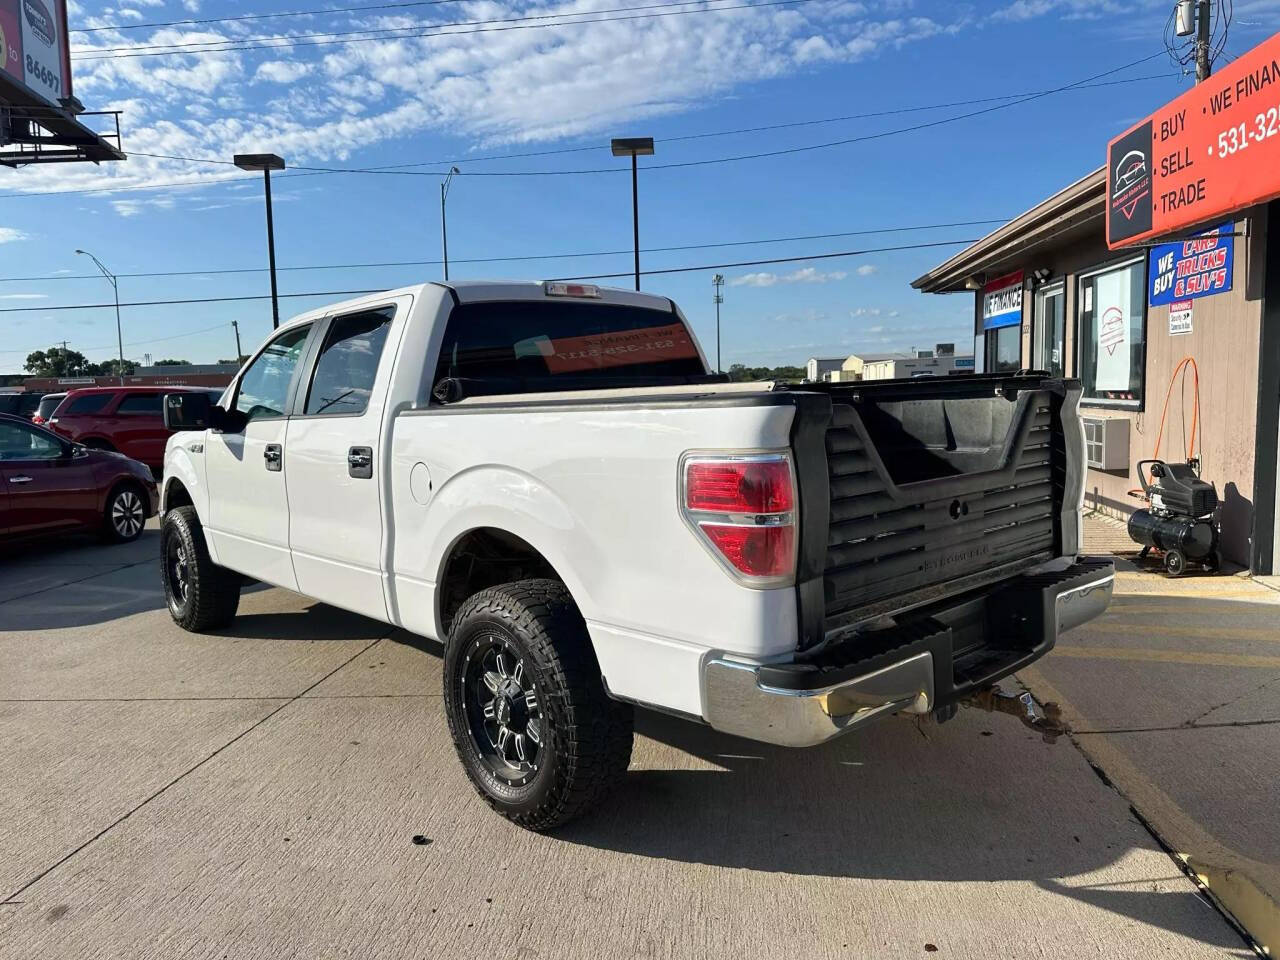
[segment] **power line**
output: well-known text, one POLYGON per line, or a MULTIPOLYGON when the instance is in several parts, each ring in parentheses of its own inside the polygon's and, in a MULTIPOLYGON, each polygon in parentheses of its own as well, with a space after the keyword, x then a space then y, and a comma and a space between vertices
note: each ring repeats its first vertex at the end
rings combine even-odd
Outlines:
MULTIPOLYGON (((951 240, 858 249, 830 253, 810 254, 768 259, 649 270, 641 271, 642 275, 659 275, 706 270, 861 256, 874 253, 894 252, 974 243, 975 239, 955 239, 951 240)), ((119 307, 147 307, 269 300, 271 294, 227 297, 211 297, 122 302, 119 307)), ((0 308, 0 313, 27 312, 46 312, 72 310, 113 308, 115 303, 100 303, 0 308)), ((320 291, 286 294, 279 294, 280 298, 356 296, 384 292, 383 288, 357 290, 320 291)), ((598 274, 591 277, 558 279, 584 279, 634 276, 634 270, 619 274, 598 274)))
MULTIPOLYGON (((911 232, 967 226, 978 226, 1006 222, 1010 218, 1004 217, 920 225, 880 227, 841 232, 643 248, 642 253, 673 252, 839 238, 889 233, 911 232)), ((572 259, 602 256, 630 255, 635 251, 626 249, 566 253, 451 259, 452 263, 501 263, 572 259)), ((284 266, 277 268, 278 272, 294 271, 335 270, 440 265, 442 260, 425 260, 284 266)), ((269 268, 257 267, 127 273, 115 274, 121 278, 150 278, 227 275, 268 272, 269 268)), ((85 274, 44 277, 0 277, 0 282, 40 282, 78 280, 101 280, 101 274, 85 274)))
MULTIPOLYGON (((206 41, 203 49, 179 48, 129 53, 121 52, 99 55, 99 48, 90 48, 91 56, 80 55, 71 57, 71 61, 173 56, 196 56, 219 53, 349 44, 368 42, 547 28, 712 13, 731 10, 785 6, 814 2, 818 0, 762 0, 758 2, 684 10, 660 10, 655 12, 572 20, 561 19, 551 23, 512 23, 510 18, 439 25, 409 33, 402 33, 391 36, 359 36, 298 41, 266 38, 268 42, 245 40, 206 41), (455 26, 468 26, 460 30, 448 29, 455 26)), ((568 13, 548 16, 563 17, 584 15, 568 13)), ((200 42, 191 42, 190 47, 200 46, 200 42)), ((377 31, 364 30, 358 33, 366 34, 377 31)))
MULTIPOLYGON (((591 16, 690 6, 701 3, 721 2, 721 0, 664 0, 664 2, 592 10, 557 13, 529 14, 519 16, 439 23, 417 22, 411 25, 399 27, 376 27, 305 34, 289 34, 149 44, 134 44, 122 46, 84 48, 83 53, 141 53, 147 51, 163 51, 171 53, 201 48, 195 52, 221 52, 222 47, 231 46, 237 49, 278 46, 282 42, 291 45, 302 45, 300 41, 353 37, 364 37, 371 40, 382 39, 389 40, 398 39, 403 35, 415 37, 415 31, 551 20, 573 17, 591 16)), ((720 7, 708 7, 689 12, 713 12, 720 7)), ((817 2, 815 0, 790 0, 795 3, 817 2)))
MULTIPOLYGON (((1011 94, 934 104, 921 105, 857 114, 730 130, 705 132, 660 139, 661 143, 761 132, 791 127, 826 124, 849 120, 886 116, 1003 100, 1013 101, 996 107, 1011 106, 1061 92, 1096 88, 1167 78, 1163 75, 1146 75, 1107 81, 1095 81, 1089 78, 1067 86, 1019 94, 1011 94)), ((530 152, 355 168, 291 167, 296 172, 279 174, 277 179, 339 174, 375 173, 395 171, 403 168, 546 156, 605 149, 605 144, 530 152)), ((258 182, 256 177, 239 175, 146 184, 93 187, 64 190, 32 191, 0 194, 0 199, 69 195, 85 195, 209 186, 233 182, 258 182)), ((218 159, 131 152, 132 156, 222 165, 228 162, 218 159)), ((918 125, 877 134, 873 137, 889 136, 924 128, 918 125)), ((797 149, 809 150, 855 142, 863 137, 797 149)), ((622 166, 580 172, 594 173, 627 172, 622 166)), ((951 122, 977 115, 970 113, 936 122, 951 122)), ((645 169, 662 169, 685 164, 649 165, 645 169)), ((548 171, 547 175, 570 173, 575 171, 548 171)), ((464 175, 485 175, 474 171, 463 171, 464 175)), ((1109 72, 1116 72, 1135 64, 1129 64, 1109 72)), ((518 171, 504 175, 529 175, 518 171)))
POLYGON ((85 34, 101 32, 145 29, 178 26, 190 26, 306 16, 335 14, 428 6, 462 2, 468 0, 406 0, 406 2, 383 3, 367 5, 259 14, 248 14, 235 16, 187 19, 159 22, 122 24, 118 23, 95 27, 72 29, 68 32, 85 34))
MULTIPOLYGON (((1002 110, 1076 88, 1081 84, 1094 81, 1164 55, 1162 51, 1075 82, 964 113, 879 132, 831 141, 748 154, 644 165, 646 171, 687 168, 784 156, 871 141, 945 125, 1002 110)), ((626 168, 617 165, 609 167, 550 170, 485 171, 461 170, 457 175, 475 177, 523 177, 588 175, 626 173, 626 168)), ((437 173, 430 171, 404 170, 376 170, 369 168, 344 168, 295 165, 294 170, 330 173, 367 173, 398 176, 437 177, 437 173)), ((199 158, 171 157, 166 159, 208 162, 199 158)))

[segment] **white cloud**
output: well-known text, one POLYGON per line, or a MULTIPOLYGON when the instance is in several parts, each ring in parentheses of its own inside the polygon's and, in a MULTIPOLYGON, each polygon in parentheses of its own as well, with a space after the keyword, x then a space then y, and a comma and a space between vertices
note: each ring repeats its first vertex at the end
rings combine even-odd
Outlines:
POLYGON ((187 12, 194 13, 200 11, 200 0, 182 0, 182 6, 187 12))
POLYGON ((1052 11, 1061 5, 1061 0, 1014 0, 1016 1, 991 13, 991 19, 1018 22, 1034 19, 1052 11))
POLYGON ((13 293, 9 294, 0 295, 0 300, 34 300, 47 299, 49 295, 38 293, 13 293))
POLYGON ((847 271, 820 272, 813 266, 796 270, 788 274, 782 275, 770 272, 760 272, 750 273, 731 279, 728 285, 735 286, 769 287, 779 284, 792 284, 796 283, 819 284, 841 280, 847 277, 847 271))
MULTIPOLYGON (((960 28, 913 14, 904 0, 867 7, 853 0, 792 8, 727 9, 695 20, 678 16, 607 20, 579 26, 396 38, 342 45, 298 46, 280 54, 225 50, 197 55, 131 57, 104 48, 248 40, 279 34, 279 25, 231 22, 76 35, 74 49, 77 59, 77 92, 94 109, 110 100, 129 103, 125 149, 132 154, 129 163, 90 169, 30 171, 25 185, 32 191, 135 185, 180 180, 193 182, 226 177, 227 170, 138 156, 143 153, 216 158, 253 150, 273 150, 300 164, 344 161, 360 150, 430 132, 465 138, 483 149, 613 131, 622 116, 629 122, 688 111, 751 84, 788 76, 823 62, 849 62, 883 55, 960 28)), ((423 28, 449 20, 601 13, 617 4, 610 0, 469 0, 463 12, 426 18, 411 13, 334 17, 322 29, 423 28)), ((83 26, 107 26, 111 20, 82 14, 83 26)), ((164 0, 124 0, 129 7, 150 6, 164 0)), ((200 0, 181 0, 188 12, 198 9, 200 0)))
POLYGON ((0 244, 18 242, 29 239, 29 235, 15 228, 6 227, 0 226, 0 244))
POLYGON ((260 82, 264 81, 282 84, 292 84, 310 72, 314 68, 313 64, 294 61, 269 61, 260 64, 253 77, 253 82, 260 82))
POLYGON ((865 264, 858 267, 855 272, 859 276, 870 276, 879 272, 879 266, 872 264, 865 264))

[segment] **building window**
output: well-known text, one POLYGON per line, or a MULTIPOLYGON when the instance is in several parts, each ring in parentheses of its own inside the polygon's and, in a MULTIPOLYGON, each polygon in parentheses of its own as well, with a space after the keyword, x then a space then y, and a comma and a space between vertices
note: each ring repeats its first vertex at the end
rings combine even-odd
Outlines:
POLYGON ((1065 285, 1061 282, 1037 288, 1034 307, 1032 367, 1044 370, 1055 376, 1062 376, 1064 372, 1065 328, 1065 285))
POLYGON ((1017 325, 1009 325, 986 331, 986 342, 985 370, 989 373, 1015 372, 1021 368, 1021 327, 1017 325))
POLYGON ((1083 384, 1083 400, 1094 405, 1140 407, 1143 398, 1145 339, 1145 258, 1120 264, 1080 276, 1078 296, 1078 374, 1083 384))

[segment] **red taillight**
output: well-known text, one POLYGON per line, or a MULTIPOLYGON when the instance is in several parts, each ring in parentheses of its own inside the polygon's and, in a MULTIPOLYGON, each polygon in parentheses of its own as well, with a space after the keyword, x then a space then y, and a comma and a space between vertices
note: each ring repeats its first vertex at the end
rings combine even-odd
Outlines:
POLYGON ((777 526, 753 526, 704 523, 699 525, 713 546, 740 572, 751 577, 780 577, 790 575, 793 571, 795 544, 793 525, 777 526))
POLYGON ((686 507, 690 510, 733 513, 777 513, 792 510, 793 502, 789 462, 782 460, 752 461, 694 461, 689 461, 686 478, 686 507))
POLYGON ((686 459, 683 489, 683 512, 691 526, 742 581, 759 586, 780 586, 794 574, 796 551, 795 510, 796 499, 790 459, 787 454, 716 456, 699 456, 686 459))

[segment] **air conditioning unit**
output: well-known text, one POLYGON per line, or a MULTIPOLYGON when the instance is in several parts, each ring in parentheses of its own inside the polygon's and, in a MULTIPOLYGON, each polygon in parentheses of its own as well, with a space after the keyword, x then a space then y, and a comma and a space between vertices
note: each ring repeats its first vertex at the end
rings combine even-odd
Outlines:
POLYGON ((1129 444, 1130 420, 1122 418, 1084 417, 1082 421, 1085 439, 1087 465, 1092 468, 1107 471, 1128 471, 1130 463, 1129 444))

